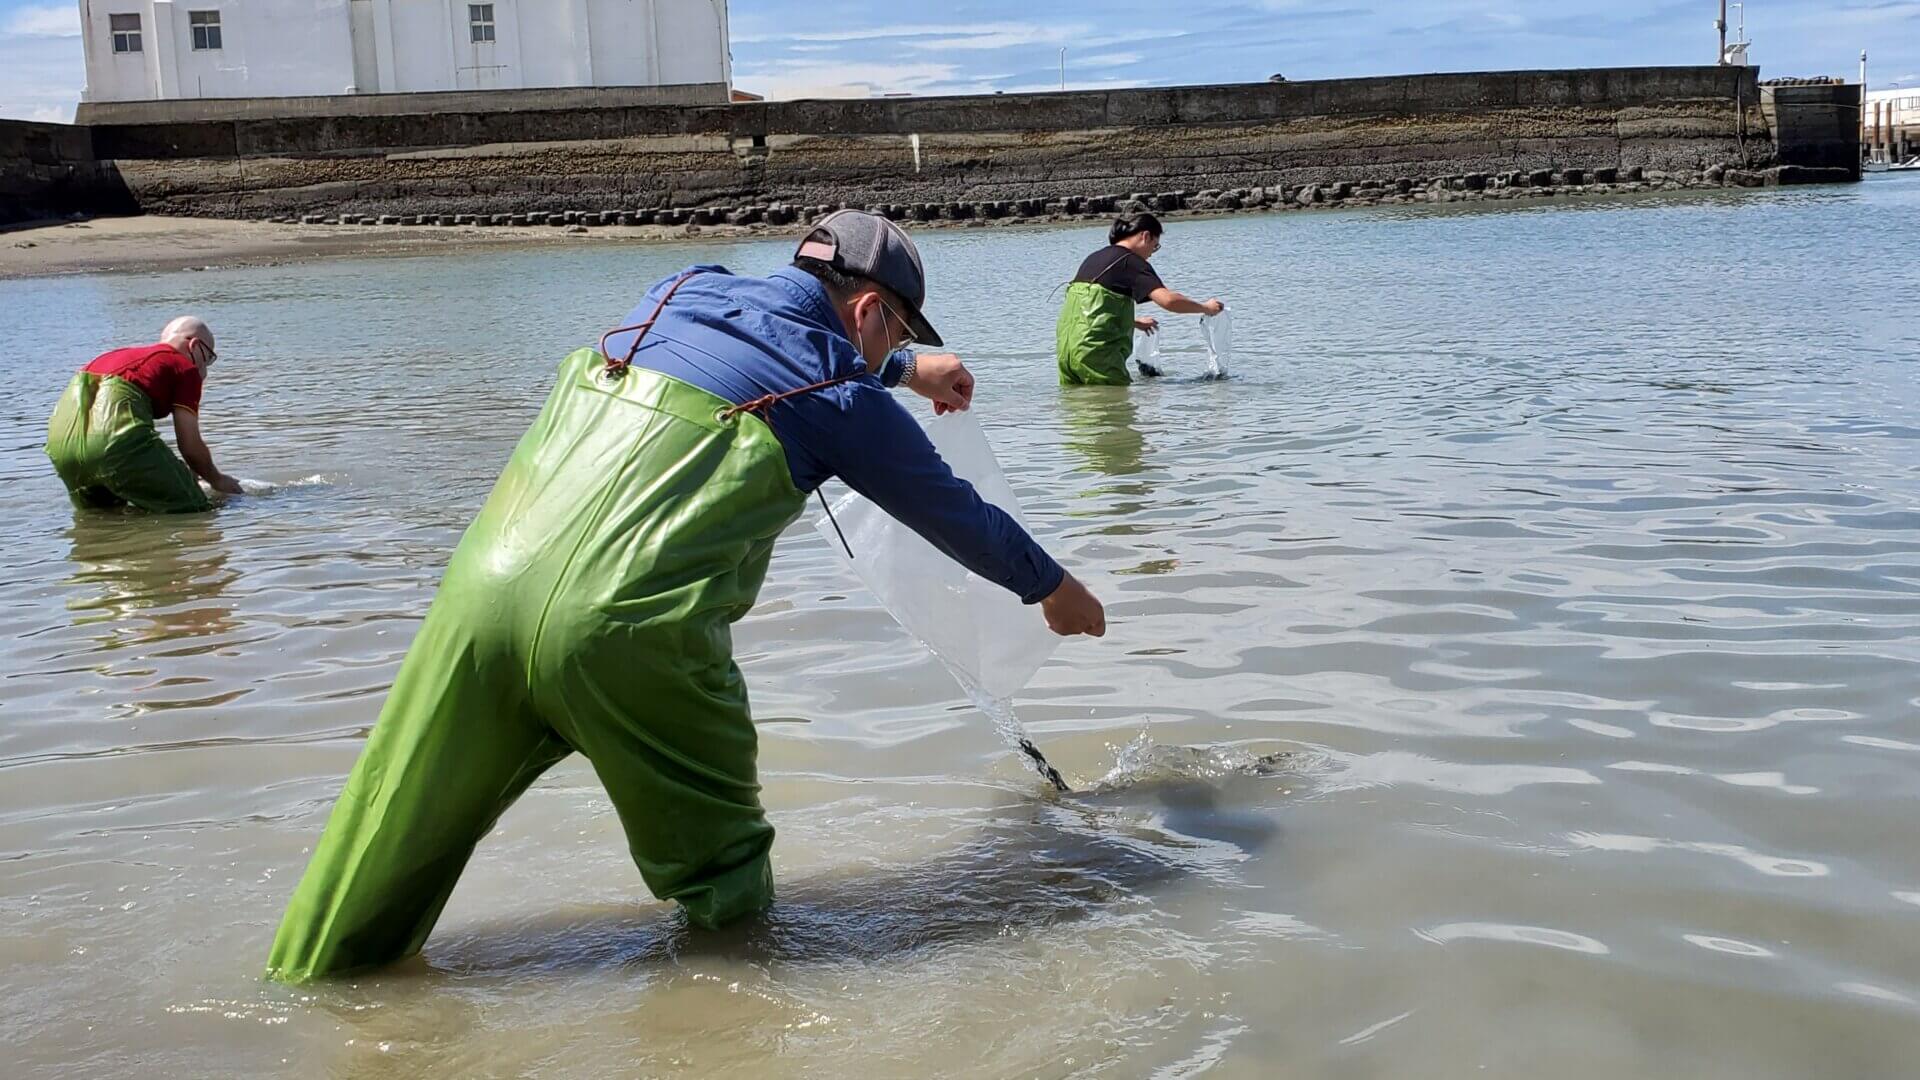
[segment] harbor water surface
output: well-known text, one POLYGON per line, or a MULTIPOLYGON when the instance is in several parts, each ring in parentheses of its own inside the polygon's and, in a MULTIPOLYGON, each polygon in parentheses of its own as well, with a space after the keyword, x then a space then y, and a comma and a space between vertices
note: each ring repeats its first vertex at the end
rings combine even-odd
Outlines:
POLYGON ((260 978, 271 932, 457 541, 546 392, 560 357, 621 319, 648 283, 694 261, 763 273, 783 263, 790 241, 509 250, 248 269, 0 281, 8 350, 0 415, 0 1028, 9 1076, 192 1076, 1897 1077, 1920 1057, 1920 318, 1920 264, 1874 255, 1920 215, 1920 181, 1886 178, 1831 188, 1487 207, 1273 215, 1173 223, 1157 265, 1174 288, 1228 299, 1236 314, 1233 379, 1208 384, 1195 321, 1164 317, 1166 379, 1125 390, 1056 388, 1051 354, 1057 286, 1104 238, 1096 228, 925 233, 934 320, 981 378, 977 409, 1043 541, 1108 601, 1109 637, 1066 642, 1019 703, 1021 720, 1081 793, 1055 797, 836 561, 806 519, 783 540, 759 606, 735 630, 753 696, 782 898, 763 921, 701 934, 645 894, 605 795, 577 757, 545 776, 484 841, 422 957, 383 974, 293 990, 260 978), (249 479, 320 479, 186 518, 72 511, 40 450, 47 413, 73 368, 186 310, 209 317, 221 337, 203 422, 223 467, 249 479), (1278 773, 1236 767, 1281 752, 1278 773))

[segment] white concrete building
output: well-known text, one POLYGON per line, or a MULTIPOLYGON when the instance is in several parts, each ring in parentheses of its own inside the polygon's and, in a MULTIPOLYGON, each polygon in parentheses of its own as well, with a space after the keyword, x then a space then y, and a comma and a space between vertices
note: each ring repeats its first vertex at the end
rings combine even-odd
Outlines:
POLYGON ((80 0, 87 79, 82 102, 268 97, 522 88, 731 84, 726 0, 366 0, 80 0))
POLYGON ((1920 153, 1920 87, 1868 90, 1862 120, 1863 137, 1866 146, 1886 146, 1893 157, 1901 159, 1920 153))

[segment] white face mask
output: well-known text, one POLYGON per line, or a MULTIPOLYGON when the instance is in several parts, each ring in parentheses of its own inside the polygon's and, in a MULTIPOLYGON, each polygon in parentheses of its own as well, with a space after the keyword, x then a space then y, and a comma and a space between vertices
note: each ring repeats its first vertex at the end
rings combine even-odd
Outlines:
POLYGON ((869 331, 865 322, 855 312, 856 343, 870 370, 876 370, 895 352, 913 343, 913 335, 909 325, 878 293, 871 293, 875 304, 869 306, 868 311, 877 309, 880 317, 879 340, 882 347, 876 355, 869 355, 867 349, 869 331), (890 344, 891 335, 889 329, 890 321, 897 321, 902 329, 902 335, 898 344, 890 344))

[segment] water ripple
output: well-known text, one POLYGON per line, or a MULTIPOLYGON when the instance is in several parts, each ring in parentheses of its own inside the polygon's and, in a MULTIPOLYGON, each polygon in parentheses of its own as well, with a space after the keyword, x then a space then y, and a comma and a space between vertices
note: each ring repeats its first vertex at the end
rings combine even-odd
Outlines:
POLYGON ((598 777, 576 758, 547 773, 480 844, 423 957, 390 974, 293 992, 257 978, 281 910, 465 527, 545 396, 560 358, 628 311, 641 284, 699 260, 762 271, 790 256, 786 242, 576 246, 242 270, 0 282, 17 352, 0 405, 0 803, 1 1033, 23 1075, 75 1073, 409 1075, 1328 1075, 1555 1075, 1896 1076, 1918 1059, 1920 848, 1907 838, 1920 806, 1920 422, 1912 260, 1832 257, 1881 250, 1920 214, 1920 184, 1893 181, 1812 190, 1175 222, 1156 264, 1175 287, 1235 303, 1235 379, 1202 384, 1192 321, 1166 318, 1167 381, 1063 393, 1052 375, 1053 288, 1101 238, 1099 229, 955 230, 925 235, 931 314, 978 374, 980 415, 1043 542, 1108 601, 1109 638, 1065 642, 1018 705, 1035 742, 1083 791, 1051 797, 802 522, 781 541, 758 608, 732 634, 754 701, 780 900, 766 920, 709 936, 645 895, 598 777), (283 488, 188 518, 72 512, 40 453, 47 413, 74 366, 193 307, 212 318, 230 352, 207 387, 205 425, 222 467, 283 488))

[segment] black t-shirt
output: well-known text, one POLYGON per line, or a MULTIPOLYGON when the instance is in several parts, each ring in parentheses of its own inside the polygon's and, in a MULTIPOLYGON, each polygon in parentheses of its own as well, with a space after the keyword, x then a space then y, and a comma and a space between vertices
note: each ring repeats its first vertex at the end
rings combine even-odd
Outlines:
POLYGON ((1089 256, 1081 265, 1073 280, 1096 284, 1129 297, 1137 303, 1146 301, 1153 291, 1163 287, 1163 283, 1146 259, 1122 246, 1110 245, 1089 256))

